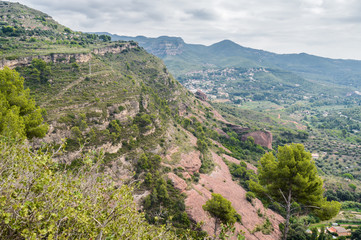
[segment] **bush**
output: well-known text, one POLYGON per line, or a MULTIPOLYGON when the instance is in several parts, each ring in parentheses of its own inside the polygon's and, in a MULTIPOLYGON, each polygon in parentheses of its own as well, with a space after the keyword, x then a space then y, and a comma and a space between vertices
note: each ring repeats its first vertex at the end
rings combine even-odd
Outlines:
POLYGON ((252 203, 252 200, 256 198, 256 195, 252 192, 247 192, 246 195, 246 199, 250 202, 252 203))
POLYGON ((117 186, 111 178, 98 171, 103 156, 97 154, 84 156, 80 161, 82 166, 76 174, 69 171, 58 171, 57 164, 48 153, 44 154, 40 151, 34 152, 26 145, 0 138, 0 168, 3 172, 0 176, 0 234, 3 239, 115 239, 131 238, 136 235, 141 239, 152 239, 156 238, 173 239, 177 238, 173 232, 168 230, 163 226, 157 227, 149 225, 142 214, 138 212, 132 196, 132 188, 126 185, 117 186))

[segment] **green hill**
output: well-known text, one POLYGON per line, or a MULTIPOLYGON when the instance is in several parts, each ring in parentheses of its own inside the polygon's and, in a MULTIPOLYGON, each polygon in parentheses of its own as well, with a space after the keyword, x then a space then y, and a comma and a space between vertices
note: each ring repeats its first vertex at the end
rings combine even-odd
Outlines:
POLYGON ((278 69, 291 72, 298 75, 315 84, 320 85, 331 83, 336 85, 333 87, 339 87, 347 86, 349 90, 360 86, 361 68, 361 61, 353 60, 330 59, 311 55, 303 53, 299 54, 276 54, 271 52, 243 47, 229 40, 222 41, 209 46, 190 44, 186 44, 180 38, 174 37, 147 38, 145 37, 130 37, 120 36, 104 33, 110 35, 112 39, 119 40, 124 39, 137 41, 143 47, 148 51, 162 58, 173 74, 177 77, 191 71, 212 67, 218 68, 233 67, 242 67, 246 68, 259 67, 278 69), (165 46, 169 49, 176 49, 170 54, 165 54, 165 46), (163 41, 167 42, 166 46, 163 41))
MULTIPOLYGON (((257 207, 269 215, 258 215, 254 205, 246 200, 246 192, 237 180, 233 181, 227 166, 223 160, 227 158, 239 163, 241 159, 254 163, 267 150, 251 140, 242 141, 242 137, 255 129, 251 129, 238 133, 233 132, 228 123, 207 103, 201 101, 174 79, 160 59, 152 55, 133 41, 119 41, 111 42, 107 36, 75 32, 56 23, 48 16, 17 3, 0 2, 2 18, 0 41, 2 45, 0 68, 10 67, 20 73, 37 104, 44 108, 43 117, 49 125, 49 131, 43 139, 32 139, 29 146, 14 146, 21 150, 20 155, 27 151, 35 151, 40 160, 44 155, 54 153, 49 174, 65 184, 70 184, 59 180, 70 176, 77 180, 81 172, 81 179, 93 179, 86 175, 95 173, 99 180, 99 185, 94 185, 94 191, 101 191, 99 186, 108 184, 116 189, 121 185, 128 185, 136 187, 131 192, 139 209, 144 211, 136 218, 154 225, 168 224, 171 232, 182 238, 186 235, 190 238, 202 239, 213 230, 206 225, 201 226, 197 223, 213 221, 199 205, 206 202, 213 191, 217 191, 235 203, 241 201, 245 209, 239 207, 235 209, 247 223, 246 236, 251 236, 253 226, 271 216, 273 229, 269 234, 276 239, 280 235, 279 224, 282 220, 281 216, 258 203, 257 207), (237 198, 229 194, 226 185, 239 193, 237 198), (225 172, 222 176, 211 174, 219 167, 225 172), (84 173, 86 168, 95 164, 96 168, 84 173), (227 140, 232 134, 232 141, 227 140), (219 136, 222 131, 225 135, 219 136)), ((13 225, 13 205, 9 204, 10 220, 0 223, 0 229, 11 229, 13 225)), ((45 237, 47 230, 28 230, 39 238, 45 237)), ((96 225, 94 213, 90 211, 88 220, 96 225)), ((254 170, 248 170, 244 181, 254 175, 254 170)), ((43 197, 47 187, 35 190, 43 197)), ((46 224, 45 218, 38 216, 39 225, 46 224)), ((86 189, 79 187, 79 196, 86 193, 86 189)), ((92 235, 84 230, 84 238, 90 239, 92 235)), ((101 206, 104 211, 111 211, 108 205, 101 206)), ((93 195, 86 200, 93 202, 97 195, 93 195)), ((29 163, 37 164, 30 156, 29 163)), ((239 231, 242 227, 240 222, 236 224, 239 231)), ((112 236, 110 231, 104 238, 112 236)), ((130 193, 126 191, 128 201, 130 193)), ((257 235, 264 236, 261 231, 257 235)))
POLYGON ((274 147, 291 142, 301 142, 312 152, 318 167, 323 176, 326 188, 330 191, 326 194, 330 199, 359 201, 360 188, 349 187, 359 185, 361 180, 361 169, 359 165, 361 135, 359 114, 361 101, 360 92, 361 80, 361 61, 324 58, 303 53, 297 54, 277 54, 265 51, 243 47, 231 41, 227 40, 208 46, 188 44, 175 37, 148 38, 144 37, 128 37, 109 35, 114 39, 125 39, 137 41, 148 51, 162 58, 169 69, 184 86, 194 92, 201 90, 211 100, 211 104, 224 116, 229 120, 248 127, 271 130, 274 137, 274 147), (349 179, 343 178, 344 174, 351 174, 353 178, 352 183, 349 179))

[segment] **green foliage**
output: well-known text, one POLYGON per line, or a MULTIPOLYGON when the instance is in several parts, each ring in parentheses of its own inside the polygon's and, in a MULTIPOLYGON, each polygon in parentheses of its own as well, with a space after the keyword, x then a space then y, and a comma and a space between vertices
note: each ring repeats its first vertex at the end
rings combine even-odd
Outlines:
POLYGON ((348 186, 354 191, 356 190, 357 186, 354 184, 350 183, 348 186))
POLYGON ((230 239, 231 236, 236 236, 237 238, 237 240, 245 240, 244 232, 243 231, 239 232, 234 231, 236 230, 233 224, 223 224, 222 222, 221 226, 221 230, 220 233, 217 239, 224 240, 230 239))
POLYGON ((340 203, 333 201, 328 203, 323 196, 323 184, 321 178, 317 175, 317 170, 313 161, 310 153, 306 152, 302 144, 293 144, 278 148, 277 158, 271 153, 267 153, 261 158, 258 173, 259 183, 251 181, 250 188, 261 197, 280 203, 286 210, 286 221, 283 239, 287 239, 287 235, 289 228, 289 222, 292 212, 292 203, 296 202, 307 208, 308 207, 318 215, 322 219, 329 219, 337 215, 340 208, 340 203))
POLYGON ((109 125, 108 128, 109 131, 113 139, 113 141, 118 140, 122 138, 122 131, 123 133, 122 129, 121 124, 119 120, 112 120, 109 125))
POLYGON ((354 231, 352 232, 351 236, 351 240, 357 240, 361 239, 361 227, 358 228, 354 231))
POLYGON ((204 154, 208 148, 208 146, 205 140, 199 139, 197 141, 197 147, 200 152, 204 154))
POLYGON ((166 230, 164 226, 156 227, 149 225, 142 214, 138 212, 132 196, 132 188, 126 185, 118 186, 108 177, 99 172, 99 165, 101 161, 101 155, 95 154, 88 155, 81 159, 83 166, 76 174, 66 170, 57 171, 57 163, 53 160, 51 155, 40 152, 32 152, 27 146, 14 142, 10 142, 0 138, 0 156, 1 182, 0 191, 1 195, 0 202, 0 233, 2 238, 11 239, 115 239, 130 238, 137 236, 141 239, 151 239, 155 238, 168 239, 174 239, 178 238, 170 231, 166 230))
POLYGON ((206 204, 201 207, 206 211, 209 212, 210 215, 215 218, 215 224, 214 233, 216 236, 217 232, 217 228, 221 223, 224 224, 228 224, 232 226, 237 221, 237 217, 239 216, 235 210, 232 206, 231 202, 223 197, 221 194, 212 193, 212 198, 207 201, 206 204))
POLYGON ((342 175, 342 177, 352 180, 355 178, 349 173, 346 173, 342 175))
POLYGON ((30 66, 27 72, 25 73, 31 80, 32 81, 36 83, 41 83, 43 84, 47 82, 51 76, 52 74, 51 68, 44 60, 36 58, 35 57, 32 61, 30 66))
POLYGON ((361 203, 357 202, 349 201, 345 201, 341 203, 341 209, 344 210, 353 210, 360 211, 361 209, 361 203))
POLYGON ((144 113, 140 113, 136 115, 133 121, 133 123, 137 125, 141 131, 142 132, 144 132, 151 129, 152 127, 152 120, 153 120, 151 115, 144 113))
POLYGON ((161 157, 158 155, 146 154, 142 154, 137 162, 136 167, 136 171, 138 174, 142 172, 146 172, 150 173, 155 174, 155 172, 159 170, 161 161, 161 157))
POLYGON ((23 138, 44 137, 48 129, 48 125, 44 123, 42 115, 43 109, 35 105, 35 101, 31 98, 29 89, 25 90, 23 86, 24 79, 20 77, 18 73, 14 70, 11 70, 6 67, 2 70, 0 70, 0 134, 11 137, 23 138))
POLYGON ((253 233, 261 231, 264 235, 269 235, 274 230, 272 224, 269 219, 268 217, 267 217, 262 224, 260 224, 256 225, 254 229, 251 232, 253 233))
POLYGON ((241 161, 240 164, 231 163, 227 163, 231 174, 232 174, 233 177, 239 179, 239 184, 247 190, 249 190, 249 184, 250 180, 257 181, 257 176, 254 172, 254 171, 250 169, 248 170, 245 162, 241 161))
POLYGON ((256 145, 253 138, 250 138, 245 141, 241 141, 242 135, 239 135, 233 131, 228 131, 227 134, 229 137, 222 136, 219 139, 223 146, 224 146, 232 152, 231 156, 237 159, 242 160, 255 160, 260 158, 265 151, 264 150, 260 145, 256 145))
POLYGON ((171 182, 172 181, 166 181, 161 175, 161 157, 158 155, 149 153, 141 155, 136 164, 136 173, 135 177, 140 178, 144 178, 144 187, 150 191, 150 194, 145 198, 143 203, 145 212, 145 217, 151 224, 170 223, 176 228, 177 235, 184 235, 186 231, 185 229, 191 229, 190 234, 196 238, 203 238, 206 234, 191 221, 185 211, 185 205, 184 203, 185 195, 180 193, 179 190, 175 189, 171 182))
POLYGON ((107 35, 100 35, 99 38, 100 39, 105 42, 110 42, 111 41, 111 37, 107 35))
POLYGON ((256 198, 256 195, 252 192, 247 192, 246 195, 247 202, 248 201, 252 203, 252 200, 256 198))

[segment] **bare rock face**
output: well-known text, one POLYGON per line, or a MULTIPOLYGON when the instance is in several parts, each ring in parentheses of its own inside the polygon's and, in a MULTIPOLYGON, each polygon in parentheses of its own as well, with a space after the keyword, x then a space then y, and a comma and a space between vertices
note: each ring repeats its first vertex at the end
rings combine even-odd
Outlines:
POLYGON ((242 140, 244 141, 247 140, 248 137, 253 137, 256 144, 260 145, 269 149, 272 149, 272 141, 273 137, 271 132, 267 131, 254 131, 256 132, 251 132, 246 134, 242 136, 242 140))
POLYGON ((104 151, 112 154, 117 152, 118 150, 122 148, 122 143, 120 142, 119 144, 115 145, 114 145, 110 142, 107 143, 97 148, 97 150, 103 149, 104 151))
MULTIPOLYGON (((265 209, 259 200, 255 199, 252 204, 246 200, 246 192, 242 187, 232 180, 232 177, 227 166, 223 161, 221 157, 212 152, 213 159, 216 165, 217 165, 214 171, 209 175, 201 174, 199 182, 197 185, 193 185, 192 189, 186 191, 187 197, 185 201, 187 214, 193 219, 198 222, 204 222, 202 229, 208 232, 209 235, 213 235, 214 229, 214 219, 201 208, 211 196, 212 192, 220 194, 227 199, 232 202, 232 205, 242 218, 242 225, 236 222, 235 226, 237 231, 241 230, 245 232, 245 236, 247 240, 272 240, 279 239, 281 235, 278 225, 285 220, 280 215, 268 209, 265 209), (250 233, 255 229, 256 225, 265 223, 266 216, 271 223, 274 230, 269 235, 265 235, 261 232, 250 233), (258 216, 258 210, 262 213, 263 217, 258 216)), ((234 237, 230 239, 236 239, 235 235, 234 237)))
MULTIPOLYGON (((125 108, 119 113, 114 114, 115 119, 116 119, 122 122, 126 121, 128 118, 129 117, 135 117, 137 113, 138 115, 139 109, 139 102, 134 100, 130 100, 132 101, 126 101, 122 103, 122 106, 125 108)), ((120 105, 121 104, 112 106, 113 107, 113 111, 117 111, 114 109, 117 109, 120 105)), ((112 110, 111 108, 109 111, 112 110)))
POLYGON ((200 153, 199 151, 194 151, 186 154, 182 153, 181 155, 181 159, 180 164, 185 170, 191 173, 198 172, 201 166, 200 153))
POLYGON ((217 133, 221 136, 228 138, 226 139, 231 138, 226 134, 228 133, 226 133, 221 129, 217 128, 215 129, 217 133))
MULTIPOLYGON (((41 59, 46 62, 50 62, 54 63, 61 62, 69 63, 72 59, 79 63, 84 63, 90 61, 92 57, 92 53, 79 53, 73 54, 55 53, 51 53, 53 54, 45 55, 31 56, 23 57, 16 59, 5 59, 7 58, 0 59, 0 70, 6 66, 12 69, 19 66, 26 66, 30 65, 33 59, 41 59)), ((126 43, 121 45, 116 45, 93 50, 92 52, 95 54, 104 55, 107 53, 119 53, 125 50, 134 48, 139 45, 134 45, 130 43, 126 43)))
POLYGON ((172 182, 175 188, 182 192, 187 188, 187 184, 186 181, 179 177, 175 174, 171 172, 169 174, 168 172, 168 177, 172 182))

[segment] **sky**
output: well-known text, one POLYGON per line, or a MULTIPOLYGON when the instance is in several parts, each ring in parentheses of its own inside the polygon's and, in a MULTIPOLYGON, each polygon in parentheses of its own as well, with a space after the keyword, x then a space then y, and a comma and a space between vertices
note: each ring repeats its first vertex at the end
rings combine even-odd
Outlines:
POLYGON ((15 0, 11 0, 47 13, 60 23, 76 31, 93 32, 107 32, 120 35, 133 36, 143 35, 148 37, 169 36, 182 37, 186 43, 210 45, 225 39, 231 40, 243 46, 279 53, 299 53, 303 52, 323 57, 361 60, 361 0, 355 0, 15 0))

